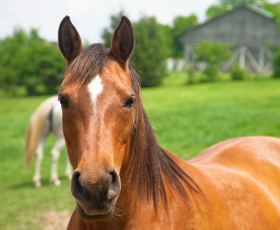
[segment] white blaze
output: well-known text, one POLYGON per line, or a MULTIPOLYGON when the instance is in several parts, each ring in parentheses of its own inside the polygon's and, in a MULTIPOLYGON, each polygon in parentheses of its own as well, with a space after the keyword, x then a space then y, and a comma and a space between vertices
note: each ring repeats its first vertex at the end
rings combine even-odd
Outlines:
POLYGON ((101 78, 97 75, 88 85, 89 86, 87 86, 90 93, 91 99, 93 106, 94 110, 94 114, 96 115, 95 110, 96 103, 98 96, 102 91, 103 90, 103 86, 101 82, 101 78))

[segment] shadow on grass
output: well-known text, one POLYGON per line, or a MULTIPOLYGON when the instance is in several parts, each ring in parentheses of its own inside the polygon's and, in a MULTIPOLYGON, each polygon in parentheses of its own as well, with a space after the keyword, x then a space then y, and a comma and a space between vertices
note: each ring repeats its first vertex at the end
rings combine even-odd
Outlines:
MULTIPOLYGON (((20 183, 16 184, 12 186, 9 187, 13 190, 17 190, 27 188, 35 188, 33 184, 32 178, 28 181, 24 181, 20 183)), ((42 180, 41 181, 42 185, 40 185, 45 187, 48 186, 56 186, 52 184, 51 184, 48 177, 44 177, 40 179, 42 180)), ((65 176, 60 176, 59 178, 61 182, 62 184, 63 182, 64 181, 69 181, 69 179, 65 176)))

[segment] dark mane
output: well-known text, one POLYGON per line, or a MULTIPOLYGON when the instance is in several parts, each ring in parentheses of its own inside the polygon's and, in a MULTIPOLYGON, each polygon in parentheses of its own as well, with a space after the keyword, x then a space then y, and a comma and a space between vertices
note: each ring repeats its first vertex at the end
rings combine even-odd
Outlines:
POLYGON ((142 103, 140 91, 140 83, 139 78, 135 70, 129 65, 130 76, 131 76, 133 90, 137 96, 135 107, 135 121, 131 137, 130 151, 128 161, 122 168, 122 172, 124 176, 126 183, 130 185, 133 184, 133 187, 138 194, 139 198, 145 198, 149 201, 152 200, 157 213, 161 200, 166 210, 168 210, 168 203, 166 191, 166 182, 169 182, 174 191, 185 201, 187 206, 191 207, 190 195, 202 194, 202 192, 198 185, 194 182, 192 178, 183 171, 168 155, 157 143, 156 137, 142 103))
POLYGON ((98 43, 95 43, 85 48, 66 69, 65 78, 62 84, 62 86, 67 85, 73 82, 78 82, 81 84, 88 84, 96 75, 101 74, 104 67, 108 62, 109 59, 107 55, 109 53, 109 49, 98 43))
MULTIPOLYGON (((166 189, 169 184, 174 191, 176 195, 183 199, 191 211, 191 201, 190 196, 194 196, 198 194, 203 194, 201 190, 191 177, 180 168, 157 143, 156 137, 147 115, 142 104, 140 91, 141 87, 139 78, 135 70, 129 64, 129 70, 133 89, 135 93, 136 97, 135 103, 133 107, 134 111, 134 122, 131 136, 130 147, 130 151, 127 162, 121 167, 121 173, 122 181, 131 188, 131 193, 137 196, 139 201, 144 199, 153 202, 156 214, 160 206, 161 200, 166 210, 168 210, 168 203, 166 189)), ((65 79, 62 85, 67 85, 74 81, 82 84, 86 84, 90 82, 92 78, 101 73, 104 67, 108 64, 110 59, 108 56, 109 50, 100 44, 93 44, 82 51, 69 67, 66 72, 65 79)))

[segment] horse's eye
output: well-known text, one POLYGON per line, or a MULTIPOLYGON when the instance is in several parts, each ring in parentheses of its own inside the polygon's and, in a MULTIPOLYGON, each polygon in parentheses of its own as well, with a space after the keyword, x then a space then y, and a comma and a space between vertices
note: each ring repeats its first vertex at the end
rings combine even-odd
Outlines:
POLYGON ((133 104, 133 103, 135 100, 135 98, 133 97, 131 97, 126 101, 125 106, 126 107, 131 108, 133 104))
POLYGON ((68 103, 65 98, 61 97, 59 97, 59 100, 62 108, 68 108, 68 103))

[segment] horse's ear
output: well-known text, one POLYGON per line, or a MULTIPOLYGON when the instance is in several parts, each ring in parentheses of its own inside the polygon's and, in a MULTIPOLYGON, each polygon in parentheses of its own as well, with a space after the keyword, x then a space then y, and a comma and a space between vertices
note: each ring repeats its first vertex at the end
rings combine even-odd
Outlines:
POLYGON ((112 40, 112 43, 110 51, 111 53, 116 59, 122 67, 122 68, 126 69, 130 57, 133 51, 135 42, 134 37, 133 27, 132 27, 131 23, 127 17, 123 16, 122 16, 120 24, 118 26, 114 32, 112 40))
POLYGON ((83 49, 81 41, 81 39, 78 32, 71 22, 69 16, 65 16, 63 20, 61 22, 59 27, 58 36, 58 44, 59 48, 67 63, 67 65, 71 64, 72 62, 79 54, 83 49))

